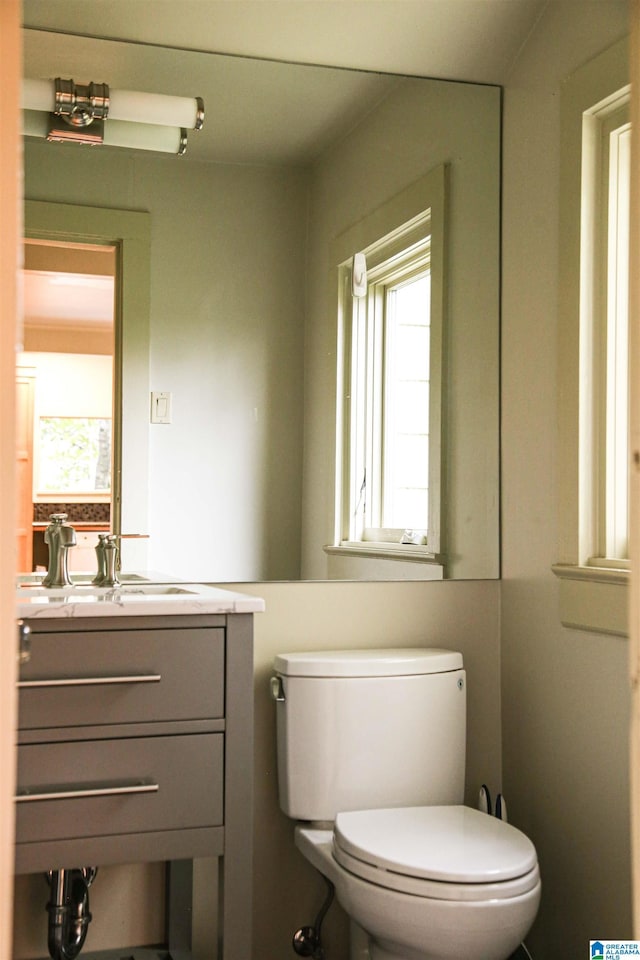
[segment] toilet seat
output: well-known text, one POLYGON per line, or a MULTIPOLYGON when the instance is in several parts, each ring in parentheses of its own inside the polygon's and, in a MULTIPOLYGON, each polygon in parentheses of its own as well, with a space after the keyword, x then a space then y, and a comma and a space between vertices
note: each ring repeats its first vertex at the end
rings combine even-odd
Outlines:
POLYGON ((531 891, 540 881, 535 849, 528 837, 512 826, 471 808, 462 806, 439 806, 344 812, 337 815, 333 837, 333 857, 344 869, 378 886, 423 897, 451 900, 508 899, 531 891))

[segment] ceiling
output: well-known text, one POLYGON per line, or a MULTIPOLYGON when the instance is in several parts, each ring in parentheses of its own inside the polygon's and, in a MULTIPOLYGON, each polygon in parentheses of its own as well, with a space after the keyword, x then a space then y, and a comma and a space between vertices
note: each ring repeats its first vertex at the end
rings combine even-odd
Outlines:
MULTIPOLYGON (((399 81, 396 76, 260 60, 25 29, 24 34, 24 73, 28 78, 72 78, 80 83, 107 82, 111 89, 130 90, 202 98, 206 107, 203 130, 189 133, 186 161, 298 166, 309 164, 380 102, 399 81)), ((59 149, 60 144, 46 145, 50 149, 59 149)), ((63 149, 79 149, 74 144, 63 149)))
POLYGON ((23 270, 23 290, 25 322, 26 326, 56 324, 63 320, 68 328, 78 324, 83 327, 87 325, 113 327, 114 299, 114 278, 89 274, 81 275, 70 273, 23 270))
MULTIPOLYGON (((388 72, 487 83, 503 83, 521 48, 549 0, 24 0, 24 21, 26 26, 198 50, 388 72)), ((598 0, 574 0, 578 8, 598 0)))
MULTIPOLYGON (((33 77, 73 76, 78 82, 105 81, 115 87, 204 97, 206 108, 205 129, 189 136, 188 159, 220 162, 305 164, 385 97, 398 81, 392 74, 502 84, 548 0, 24 0, 25 45, 25 75, 33 77), (309 69, 298 64, 347 67, 351 70, 309 69), (288 63, 252 62, 244 57, 288 63), (211 58, 210 53, 234 55, 211 58)), ((27 293, 31 315, 43 322, 42 289, 50 285, 51 275, 27 271, 27 293)), ((57 287, 62 302, 46 317, 65 316, 69 322, 68 287, 57 287)), ((86 318, 102 302, 92 294, 81 310, 86 318)), ((76 288, 73 299, 78 304, 86 290, 76 288)))
POLYGON ((210 162, 301 165, 309 163, 344 136, 400 82, 396 74, 487 83, 503 82, 547 0, 24 0, 24 60, 26 76, 36 78, 67 77, 80 83, 105 82, 112 88, 202 97, 206 106, 203 132, 190 134, 186 159, 210 162))

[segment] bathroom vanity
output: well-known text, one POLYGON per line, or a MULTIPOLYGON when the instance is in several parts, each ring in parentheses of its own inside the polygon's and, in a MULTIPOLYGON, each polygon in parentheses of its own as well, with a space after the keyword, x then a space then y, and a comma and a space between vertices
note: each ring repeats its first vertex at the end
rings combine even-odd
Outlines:
MULTIPOLYGON (((203 857, 219 858, 220 898, 212 891, 212 911, 217 909, 221 960, 251 957, 253 708, 253 614, 265 607, 260 599, 197 585, 139 585, 107 590, 75 588, 57 591, 37 589, 19 591, 18 614, 30 627, 30 648, 20 669, 16 859, 17 874, 78 867, 163 860, 167 862, 166 942, 160 947, 126 950, 127 960, 188 958, 191 949, 192 859, 203 857)), ((92 954, 87 946, 81 957, 122 956, 122 951, 92 954)))

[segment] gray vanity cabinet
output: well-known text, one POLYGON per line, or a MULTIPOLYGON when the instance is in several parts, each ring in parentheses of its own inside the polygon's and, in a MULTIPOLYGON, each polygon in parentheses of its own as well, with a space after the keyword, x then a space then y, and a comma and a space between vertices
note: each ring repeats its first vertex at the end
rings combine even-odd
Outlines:
MULTIPOLYGON (((247 960, 251 955, 253 708, 252 614, 31 619, 31 660, 21 666, 19 688, 18 786, 16 812, 16 873, 27 873, 73 867, 163 860, 168 862, 167 952, 144 951, 139 956, 189 956, 191 936, 191 860, 201 857, 220 857, 220 903, 218 923, 222 960, 247 960)), ((216 894, 212 890, 212 910, 217 908, 216 894)))

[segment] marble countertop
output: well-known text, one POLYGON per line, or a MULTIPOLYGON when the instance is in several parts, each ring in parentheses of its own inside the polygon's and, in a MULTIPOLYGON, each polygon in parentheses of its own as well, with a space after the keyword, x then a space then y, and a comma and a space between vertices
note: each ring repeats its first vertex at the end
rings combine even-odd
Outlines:
POLYGON ((238 614, 260 612, 265 609, 264 599, 202 584, 176 582, 172 583, 126 582, 117 587, 95 587, 89 584, 77 584, 63 588, 47 588, 21 585, 17 587, 17 618, 33 619, 160 615, 238 614))

